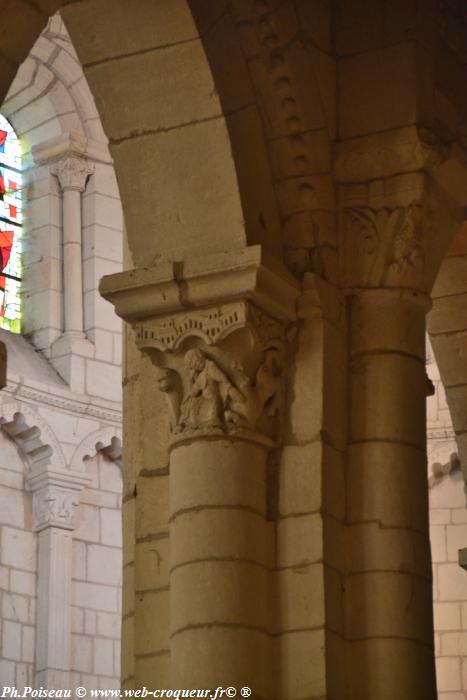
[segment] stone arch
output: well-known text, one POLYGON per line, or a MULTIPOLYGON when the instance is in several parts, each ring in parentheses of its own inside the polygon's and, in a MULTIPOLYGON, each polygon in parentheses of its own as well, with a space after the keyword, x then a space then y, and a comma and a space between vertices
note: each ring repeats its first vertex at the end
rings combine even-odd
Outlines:
MULTIPOLYGON (((45 30, 37 40, 27 58, 21 66, 3 105, 2 110, 15 126, 23 140, 29 148, 50 139, 69 132, 106 143, 94 101, 85 79, 82 75, 79 60, 61 19, 59 15, 54 15, 50 20, 45 30)), ((103 153, 107 161, 110 157, 107 153, 103 153)))
MULTIPOLYGON (((329 30, 316 28, 312 11, 290 2, 278 4, 262 0, 250 3, 200 3, 195 0, 173 3, 99 1, 86 3, 63 3, 63 17, 79 55, 106 132, 115 163, 124 208, 131 254, 136 267, 154 264, 159 258, 180 259, 182 251, 200 253, 237 249, 247 244, 260 243, 279 258, 285 253, 298 273, 317 269, 331 276, 336 260, 335 220, 332 211, 335 197, 330 144, 336 133, 335 63, 331 58, 329 30), (144 69, 148 77, 142 89, 138 77, 144 69), (118 70, 118 92, 111 76, 118 70), (306 82, 302 79, 303 65, 308 66, 306 82), (149 240, 146 231, 155 231, 149 240)), ((46 12, 58 9, 62 3, 40 5, 33 11, 25 1, 15 19, 23 34, 15 53, 17 65, 46 21, 46 12)))
MULTIPOLYGON (((68 290, 64 279, 82 281, 82 310, 78 315, 83 321, 83 331, 90 342, 95 344, 102 326, 107 331, 121 333, 121 326, 97 291, 100 277, 106 272, 121 270, 123 225, 120 199, 113 166, 101 122, 75 50, 60 15, 56 14, 51 19, 17 74, 2 108, 17 126, 30 155, 24 162, 28 165, 23 181, 25 185, 23 241, 23 278, 22 333, 27 335, 35 347, 43 351, 66 382, 75 387, 84 387, 79 371, 73 379, 70 363, 61 356, 68 354, 65 348, 52 348, 65 329, 67 313, 65 299, 68 290), (68 156, 74 164, 89 162, 88 177, 81 182, 81 273, 74 276, 64 272, 63 240, 65 235, 64 222, 64 194, 58 171, 68 156)), ((118 352, 110 349, 110 357, 118 358, 118 352)))
POLYGON ((71 469, 79 471, 84 469, 84 460, 87 458, 93 458, 97 453, 101 453, 121 467, 122 449, 122 434, 120 429, 111 426, 97 430, 87 436, 74 451, 71 461, 71 469))
POLYGON ((29 468, 35 468, 53 463, 59 470, 67 470, 67 464, 61 447, 48 423, 32 408, 14 401, 9 401, 0 405, 0 426, 6 434, 15 441, 29 468))
POLYGON ((332 61, 312 43, 313 19, 289 3, 221 3, 208 4, 189 1, 175 5, 140 3, 112 3, 113 37, 105 37, 108 24, 107 3, 69 5, 62 13, 76 46, 110 141, 120 183, 133 262, 137 266, 152 264, 160 257, 177 259, 181 251, 200 254, 260 243, 280 259, 289 246, 300 257, 299 272, 316 268, 316 248, 323 248, 323 270, 335 252, 334 190, 330 159, 330 140, 335 134, 335 94, 332 61), (144 96, 138 93, 136 75, 152 66, 153 80, 145 81, 144 96), (150 240, 141 237, 141 220, 147 219, 157 234, 150 240), (299 75, 303 61, 311 69, 305 86, 299 75), (119 67, 118 96, 110 76, 119 67), (138 172, 127 165, 137 157, 138 172), (152 202, 156 183, 158 202, 152 202), (170 224, 170 240, 163 239, 170 224), (158 27, 150 35, 146 27, 158 27))

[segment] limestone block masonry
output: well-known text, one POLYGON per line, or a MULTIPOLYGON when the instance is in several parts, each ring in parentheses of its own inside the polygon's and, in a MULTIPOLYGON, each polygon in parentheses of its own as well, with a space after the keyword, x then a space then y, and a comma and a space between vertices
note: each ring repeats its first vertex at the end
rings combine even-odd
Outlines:
POLYGON ((24 151, 23 336, 0 331, 2 349, 7 348, 7 376, 0 397, 0 685, 60 688, 116 688, 120 687, 122 437, 121 432, 121 323, 96 290, 100 275, 122 269, 122 213, 114 169, 100 119, 73 45, 60 15, 50 20, 18 72, 1 109, 20 136, 24 151))
MULTIPOLYGON (((170 491, 169 512, 170 564, 168 586, 154 591, 145 601, 145 615, 153 615, 164 606, 169 606, 170 678, 171 687, 208 688, 225 684, 227 678, 234 687, 251 686, 260 697, 269 697, 277 680, 271 671, 276 653, 276 628, 273 607, 273 530, 267 518, 267 476, 270 457, 281 441, 283 414, 285 327, 294 315, 298 286, 284 268, 269 268, 258 246, 235 254, 192 259, 175 278, 173 265, 126 272, 102 280, 101 293, 115 304, 117 313, 133 325, 137 347, 149 356, 157 369, 159 388, 166 395, 170 426, 170 491)), ((141 655, 160 651, 155 640, 136 641, 141 655)))
POLYGON ((430 344, 427 355, 427 372, 434 386, 434 394, 428 400, 427 408, 430 515, 430 534, 432 553, 434 618, 437 673, 438 700, 456 700, 464 696, 467 691, 467 590, 465 586, 465 573, 458 565, 459 551, 467 546, 467 514, 464 481, 456 440, 445 392, 430 344))
MULTIPOLYGON (((56 552, 73 550, 70 679, 96 685, 117 684, 112 616, 120 614, 116 513, 118 464, 117 419, 120 397, 119 319, 110 313, 109 300, 125 321, 124 408, 122 659, 121 686, 125 689, 250 685, 254 700, 436 700, 461 700, 464 634, 458 630, 465 578, 453 551, 465 547, 463 524, 453 522, 467 451, 466 215, 467 209, 467 4, 461 0, 73 0, 13 0, 3 10, 0 85, 3 95, 52 11, 61 8, 18 73, 18 83, 5 102, 5 113, 27 145, 29 201, 25 290, 25 332, 42 353, 40 401, 20 371, 4 391, 5 466, 22 463, 21 473, 48 473, 35 514, 27 491, 13 494, 2 531, 9 587, 15 571, 36 572, 37 538, 46 573, 57 570, 56 552), (78 204, 78 192, 65 193, 52 170, 63 157, 94 164, 80 194, 84 339, 76 338, 79 313, 65 301, 62 215, 78 204), (443 457, 427 479, 426 400, 433 388, 426 375, 425 340, 427 326, 449 405, 459 458, 443 457), (76 507, 77 485, 60 483, 64 471, 91 475, 76 507), (429 537, 429 494, 442 521, 429 537), (436 677, 432 574, 435 578, 438 672, 436 677), (125 212, 124 274, 119 268, 125 212), (75 529, 63 528, 75 508, 75 529), (32 533, 34 515, 44 528, 32 533), (51 394, 64 402, 50 409, 51 394)), ((34 674, 32 593, 6 601, 1 652, 11 674, 34 674)), ((67 238, 67 265, 77 275, 79 233, 72 225, 67 238)), ((40 353, 23 353, 18 342, 11 359, 39 369, 40 353)), ((52 644, 41 664, 62 665, 64 661, 52 644)))

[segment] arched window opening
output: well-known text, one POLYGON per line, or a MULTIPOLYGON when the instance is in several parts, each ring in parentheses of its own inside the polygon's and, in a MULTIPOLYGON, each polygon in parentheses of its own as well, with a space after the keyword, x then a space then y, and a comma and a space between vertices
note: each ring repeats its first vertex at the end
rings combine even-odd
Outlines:
POLYGON ((22 158, 20 142, 14 130, 8 121, 0 113, 0 327, 17 333, 21 332, 21 304, 20 295, 22 268, 21 263, 22 241, 22 158))

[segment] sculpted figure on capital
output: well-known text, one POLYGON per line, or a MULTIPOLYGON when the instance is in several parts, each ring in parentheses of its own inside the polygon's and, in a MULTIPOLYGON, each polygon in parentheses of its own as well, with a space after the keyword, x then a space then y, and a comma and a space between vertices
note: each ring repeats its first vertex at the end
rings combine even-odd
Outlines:
POLYGON ((231 402, 242 400, 242 395, 229 378, 220 368, 217 364, 199 349, 195 348, 187 351, 184 359, 184 363, 188 387, 185 397, 182 403, 179 423, 176 431, 205 429, 209 430, 216 429, 225 429, 225 410, 231 402))
POLYGON ((171 427, 174 434, 178 435, 200 431, 210 431, 226 433, 232 433, 244 430, 254 431, 263 429, 263 423, 273 422, 279 413, 281 394, 281 376, 280 351, 275 347, 268 347, 263 351, 264 357, 251 380, 239 363, 220 359, 199 348, 189 349, 184 356, 181 370, 182 380, 178 372, 170 369, 163 369, 158 379, 159 389, 167 395, 171 427))

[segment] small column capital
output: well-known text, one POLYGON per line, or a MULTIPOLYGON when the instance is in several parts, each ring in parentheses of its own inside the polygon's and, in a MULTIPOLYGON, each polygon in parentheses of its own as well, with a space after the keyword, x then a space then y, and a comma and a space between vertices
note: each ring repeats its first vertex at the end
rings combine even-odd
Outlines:
POLYGON ((51 173, 58 178, 62 191, 73 191, 84 192, 86 185, 87 178, 94 173, 94 164, 82 157, 68 155, 55 163, 51 167, 51 173))
POLYGON ((47 466, 32 471, 26 478, 26 489, 33 494, 33 528, 36 533, 49 527, 55 527, 68 530, 74 530, 73 516, 75 508, 78 504, 81 491, 89 484, 91 478, 85 473, 68 470, 64 471, 54 469, 47 466))

